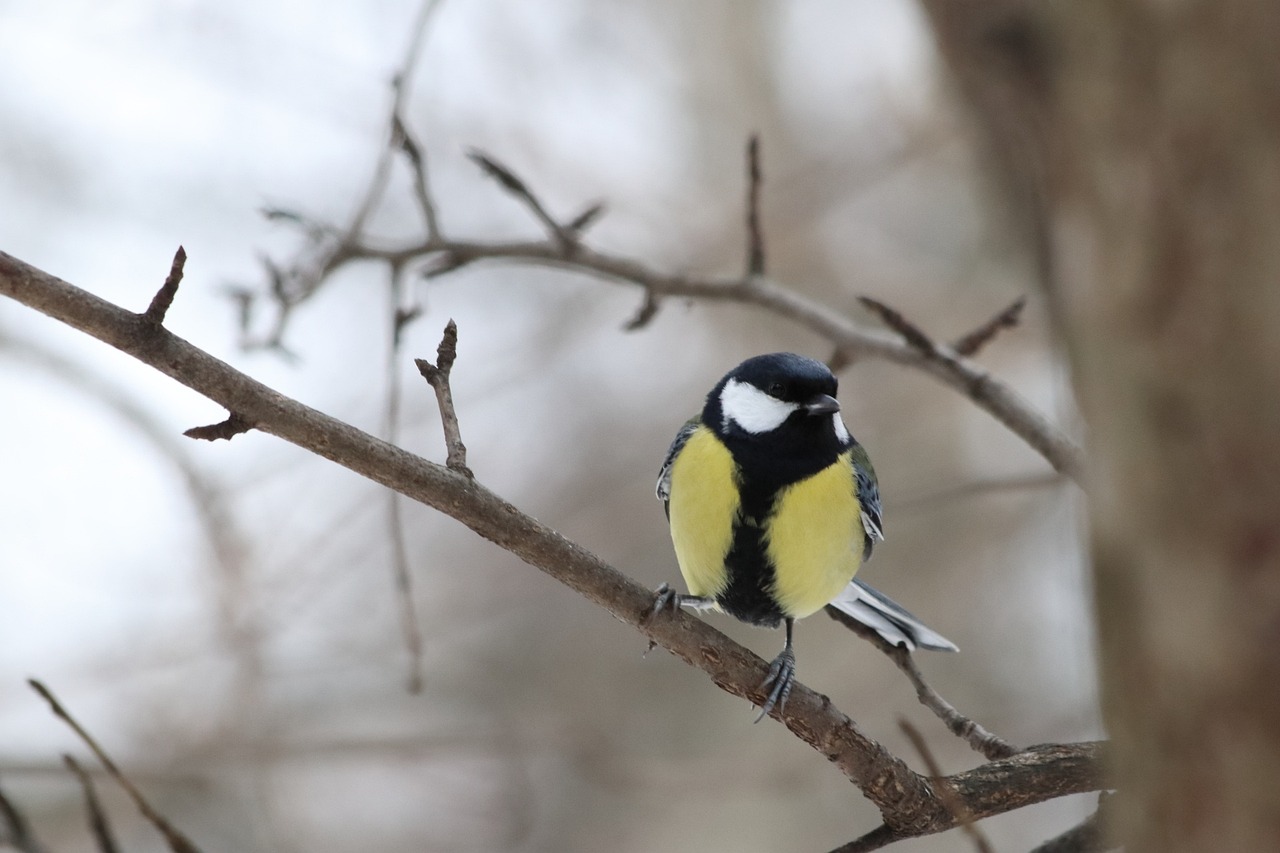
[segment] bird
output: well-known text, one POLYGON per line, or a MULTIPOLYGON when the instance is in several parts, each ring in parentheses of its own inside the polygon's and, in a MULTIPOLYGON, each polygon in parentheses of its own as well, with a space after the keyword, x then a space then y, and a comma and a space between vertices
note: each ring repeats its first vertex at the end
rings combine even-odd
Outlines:
POLYGON ((769 690, 756 723, 776 708, 782 711, 795 681, 794 622, 831 605, 871 628, 892 645, 950 651, 959 649, 888 597, 853 577, 884 536, 881 500, 875 472, 865 448, 854 439, 841 418, 837 379, 824 363, 794 353, 782 352, 750 357, 724 375, 707 395, 701 413, 681 426, 660 469, 655 493, 664 505, 674 549, 688 593, 680 594, 665 583, 656 590, 654 612, 670 609, 718 610, 755 626, 785 626, 785 648, 771 663, 761 689, 769 690))

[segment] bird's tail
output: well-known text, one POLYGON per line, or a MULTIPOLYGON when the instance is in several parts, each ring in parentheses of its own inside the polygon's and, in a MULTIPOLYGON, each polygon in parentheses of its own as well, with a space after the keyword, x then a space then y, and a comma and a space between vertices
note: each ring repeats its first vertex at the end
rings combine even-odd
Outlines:
POLYGON ((918 648, 956 652, 959 647, 928 627, 904 608, 885 595, 855 578, 838 597, 831 602, 832 606, 871 628, 892 646, 905 645, 910 651, 918 648))

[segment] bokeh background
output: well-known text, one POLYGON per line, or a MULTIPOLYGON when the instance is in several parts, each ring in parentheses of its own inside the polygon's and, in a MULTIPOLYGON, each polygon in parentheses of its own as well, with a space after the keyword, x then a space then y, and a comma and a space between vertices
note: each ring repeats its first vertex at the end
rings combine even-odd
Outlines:
MULTIPOLYGON (((838 772, 777 724, 751 725, 752 710, 623 625, 449 519, 412 504, 403 509, 425 655, 423 692, 409 694, 384 494, 377 486, 261 433, 209 445, 181 438, 181 430, 225 416, 209 402, 104 346, 16 304, 0 304, 0 781, 52 850, 93 851, 78 789, 59 756, 85 750, 24 683, 30 675, 49 683, 169 817, 208 851, 476 851, 827 850, 877 826, 876 813, 838 772)), ((665 270, 732 274, 743 268, 744 141, 758 131, 764 154, 763 220, 772 277, 865 323, 855 298, 866 293, 899 308, 942 340, 964 333, 1023 293, 1031 297, 1023 325, 990 345, 981 360, 1059 425, 1076 430, 1063 369, 1025 256, 983 173, 982 160, 915 5, 895 0, 757 2, 444 0, 432 16, 405 115, 425 147, 444 230, 463 239, 538 237, 538 224, 464 156, 479 147, 513 167, 560 216, 602 199, 609 209, 588 242, 665 270)), ((418 2, 13 2, 0 14, 0 248, 122 305, 144 308, 182 243, 191 257, 169 328, 281 391, 370 431, 386 432, 392 299, 383 267, 347 266, 294 315, 284 339, 292 354, 241 350, 234 291, 266 288, 261 257, 289 260, 303 243, 296 228, 264 219, 259 209, 277 205, 340 224, 353 214, 385 140, 391 78, 410 38, 418 2)), ((433 397, 409 359, 432 354, 448 317, 461 327, 454 391, 472 466, 482 482, 647 585, 679 579, 653 482, 670 437, 725 369, 750 354, 786 348, 824 359, 830 348, 810 332, 753 308, 668 301, 647 329, 623 331, 642 300, 637 290, 559 271, 482 264, 412 288, 423 309, 392 369, 403 388, 400 443, 437 461, 445 455, 433 397)), ((847 423, 874 456, 884 494, 887 538, 863 575, 960 644, 961 655, 922 655, 925 674, 960 709, 1016 744, 1098 737, 1087 580, 1079 545, 1078 494, 1018 439, 955 392, 900 366, 860 361, 841 374, 847 423)), ((880 654, 819 614, 798 627, 799 676, 918 768, 897 719, 912 719, 948 772, 980 761, 916 704, 911 687, 880 654)), ((1027 849, 1088 815, 1094 799, 1082 795, 986 821, 997 850, 1027 849)), ((407 173, 397 171, 370 230, 391 240, 419 233, 407 173)), ((111 785, 100 791, 128 850, 164 849, 111 785)), ((718 627, 771 659, 782 636, 710 615, 718 627)), ((903 852, 961 849, 955 833, 897 845, 903 852)))

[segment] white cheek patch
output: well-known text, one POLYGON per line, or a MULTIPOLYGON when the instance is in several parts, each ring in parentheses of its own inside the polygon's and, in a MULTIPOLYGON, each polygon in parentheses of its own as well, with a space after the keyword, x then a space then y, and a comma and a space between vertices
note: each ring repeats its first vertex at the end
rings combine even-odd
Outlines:
POLYGON ((834 430, 838 440, 843 445, 849 443, 850 439, 850 435, 838 412, 832 414, 834 430))
POLYGON ((753 385, 735 380, 729 380, 721 392, 720 401, 724 424, 727 429, 731 421, 747 432, 754 434, 769 432, 779 427, 792 414, 800 408, 798 404, 785 402, 770 396, 753 385))

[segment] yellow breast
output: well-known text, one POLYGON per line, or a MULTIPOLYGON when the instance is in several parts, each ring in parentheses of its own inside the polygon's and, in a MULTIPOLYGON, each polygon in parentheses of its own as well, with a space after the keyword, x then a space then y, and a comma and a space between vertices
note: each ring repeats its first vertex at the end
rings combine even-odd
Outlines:
POLYGON ((738 514, 740 503, 735 481, 736 465, 728 449, 703 425, 692 434, 672 465, 669 510, 672 541, 684 580, 691 595, 713 597, 723 592, 729 580, 724 562, 732 543, 734 522, 738 514))
POLYGON ((864 536, 852 465, 847 451, 835 463, 811 477, 787 487, 778 495, 772 517, 764 529, 767 554, 776 572, 774 595, 783 612, 788 616, 799 618, 812 614, 833 600, 850 582, 860 566, 864 536))

